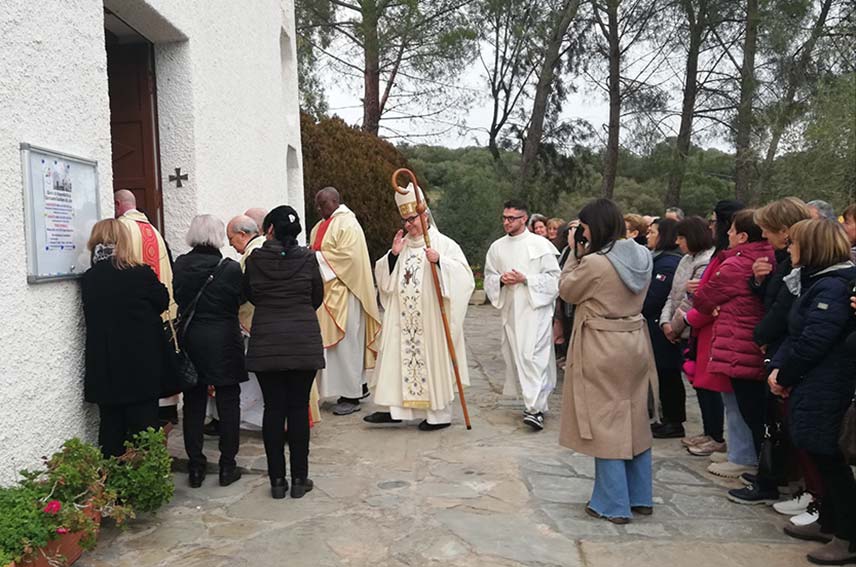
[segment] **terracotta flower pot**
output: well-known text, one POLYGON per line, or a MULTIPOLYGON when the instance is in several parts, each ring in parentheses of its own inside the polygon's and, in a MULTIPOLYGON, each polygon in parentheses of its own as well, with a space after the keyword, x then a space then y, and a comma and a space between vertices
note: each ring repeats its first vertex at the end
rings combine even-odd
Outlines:
MULTIPOLYGON (((65 566, 71 565, 81 557, 84 551, 79 543, 83 536, 83 532, 78 531, 61 534, 55 539, 51 541, 44 547, 34 552, 32 557, 17 564, 13 563, 11 567, 54 567, 58 564, 65 566)), ((101 517, 100 513, 87 508, 83 512, 96 522, 96 533, 100 525, 101 517)))

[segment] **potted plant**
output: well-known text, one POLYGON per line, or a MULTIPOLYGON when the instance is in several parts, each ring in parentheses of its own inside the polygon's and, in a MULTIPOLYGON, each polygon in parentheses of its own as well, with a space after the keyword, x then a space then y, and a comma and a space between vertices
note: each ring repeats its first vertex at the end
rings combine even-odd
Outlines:
POLYGON ((59 452, 44 461, 44 470, 21 472, 22 479, 17 486, 0 489, 0 566, 31 567, 53 567, 69 565, 78 559, 84 550, 94 548, 102 517, 112 517, 119 526, 138 511, 152 511, 169 501, 173 493, 169 456, 163 443, 164 433, 150 428, 134 437, 123 457, 103 459, 98 448, 77 439, 68 440, 59 452))

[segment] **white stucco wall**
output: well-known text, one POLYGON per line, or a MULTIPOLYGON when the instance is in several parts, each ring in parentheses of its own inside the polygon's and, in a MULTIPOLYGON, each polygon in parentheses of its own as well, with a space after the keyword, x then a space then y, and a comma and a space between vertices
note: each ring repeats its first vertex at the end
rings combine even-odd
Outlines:
POLYGON ((94 439, 96 411, 82 402, 83 323, 76 281, 27 285, 19 143, 27 142, 98 160, 103 214, 112 212, 112 183, 109 112, 102 8, 106 6, 154 42, 158 95, 161 166, 166 234, 176 252, 184 251, 183 235, 192 216, 206 211, 226 220, 252 206, 270 208, 283 202, 304 210, 294 45, 293 4, 292 0, 253 0, 251 10, 245 2, 194 0, 79 0, 52 3, 50 18, 31 0, 5 0, 0 15, 0 188, 0 219, 5 229, 0 248, 5 262, 0 274, 0 308, 4 314, 0 332, 0 485, 10 482, 19 468, 36 465, 40 457, 55 450, 63 440, 76 434, 94 439), (168 182, 167 177, 177 166, 190 176, 181 189, 168 182), (296 151, 296 171, 287 169, 289 145, 296 151), (284 61, 285 45, 292 47, 284 61))

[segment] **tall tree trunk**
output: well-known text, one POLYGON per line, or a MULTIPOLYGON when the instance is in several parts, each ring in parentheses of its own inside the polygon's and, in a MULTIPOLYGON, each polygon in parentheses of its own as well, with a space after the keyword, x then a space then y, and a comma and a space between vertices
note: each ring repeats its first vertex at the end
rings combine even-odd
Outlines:
POLYGON ((524 143, 517 189, 522 198, 527 194, 528 183, 533 163, 536 161, 543 134, 547 105, 551 92, 554 75, 560 61, 560 51, 564 37, 579 8, 580 0, 565 0, 561 16, 554 29, 549 40, 540 72, 533 102, 533 109, 527 134, 524 143))
POLYGON ((375 2, 368 0, 363 3, 362 21, 364 48, 364 91, 363 104, 364 112, 362 130, 377 135, 379 131, 379 124, 381 116, 380 97, 380 49, 378 35, 378 26, 379 16, 375 2))
POLYGON ((824 31, 826 20, 833 0, 824 0, 819 15, 805 44, 801 45, 799 59, 792 61, 787 77, 788 83, 786 92, 781 103, 781 107, 772 125, 770 141, 765 157, 758 183, 758 193, 761 195, 771 179, 773 171, 773 164, 780 142, 785 130, 792 122, 794 118, 796 92, 804 84, 806 70, 811 60, 812 53, 817 41, 824 31))
POLYGON ((621 108, 620 69, 620 43, 618 21, 618 6, 621 0, 608 0, 607 5, 608 29, 609 69, 608 89, 609 93, 609 113, 607 147, 604 161, 602 193, 605 198, 613 198, 619 153, 620 116, 621 108))
POLYGON ((692 0, 684 0, 682 3, 688 20, 690 32, 690 40, 686 64, 685 81, 682 106, 681 121, 674 151, 668 185, 664 200, 665 207, 679 206, 683 179, 685 174, 687 159, 691 145, 691 140, 694 112, 698 89, 697 81, 698 69, 698 61, 702 40, 707 22, 707 9, 706 2, 699 2, 698 14, 694 14, 692 0))
POLYGON ((740 100, 737 114, 736 125, 735 194, 737 199, 747 202, 752 200, 752 173, 754 161, 754 157, 751 145, 751 138, 753 126, 753 111, 752 104, 756 86, 755 81, 755 61, 757 37, 759 18, 759 0, 747 0, 745 35, 742 66, 740 71, 741 79, 740 100))

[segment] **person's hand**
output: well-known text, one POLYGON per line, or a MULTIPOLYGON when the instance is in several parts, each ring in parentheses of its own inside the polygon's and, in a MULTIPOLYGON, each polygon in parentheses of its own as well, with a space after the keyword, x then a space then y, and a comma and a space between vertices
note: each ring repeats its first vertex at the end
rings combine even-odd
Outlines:
POLYGON ((767 350, 767 345, 761 345, 760 344, 759 349, 763 354, 766 354, 767 350))
POLYGON ((514 268, 511 272, 513 278, 515 283, 521 284, 526 282, 527 281, 527 277, 523 273, 518 271, 514 268))
POLYGON ((209 397, 213 398, 216 394, 215 387, 211 385, 207 386, 207 393, 209 397))
POLYGON ((674 343, 678 342, 678 336, 674 333, 672 325, 670 323, 666 323, 662 326, 662 330, 665 336, 670 342, 674 343))
POLYGON ((712 312, 712 316, 715 318, 719 316, 720 312, 720 307, 718 306, 714 308, 714 309, 712 312))
POLYGON ((512 270, 504 273, 501 277, 501 280, 504 285, 514 285, 526 282, 526 276, 520 272, 516 270, 512 270))
POLYGON ((431 248, 426 248, 425 251, 427 259, 432 263, 437 264, 439 261, 440 255, 435 249, 431 248))
POLYGON ((772 393, 777 396, 784 398, 787 398, 789 394, 789 389, 781 386, 778 384, 777 380, 779 369, 773 369, 768 377, 768 384, 772 393))
POLYGON ((404 244, 404 234, 403 230, 398 230, 395 235, 393 241, 391 248, 393 255, 399 255, 403 248, 404 244))
POLYGON ((753 275, 756 283, 760 285, 769 274, 773 272, 773 267, 768 257, 759 257, 754 262, 752 266, 753 275))
POLYGON ((692 279, 687 282, 687 285, 686 290, 688 294, 694 294, 697 290, 699 286, 700 282, 700 279, 692 279))
POLYGON ((851 299, 851 304, 850 304, 852 309, 856 310, 856 296, 853 296, 849 299, 851 299))

